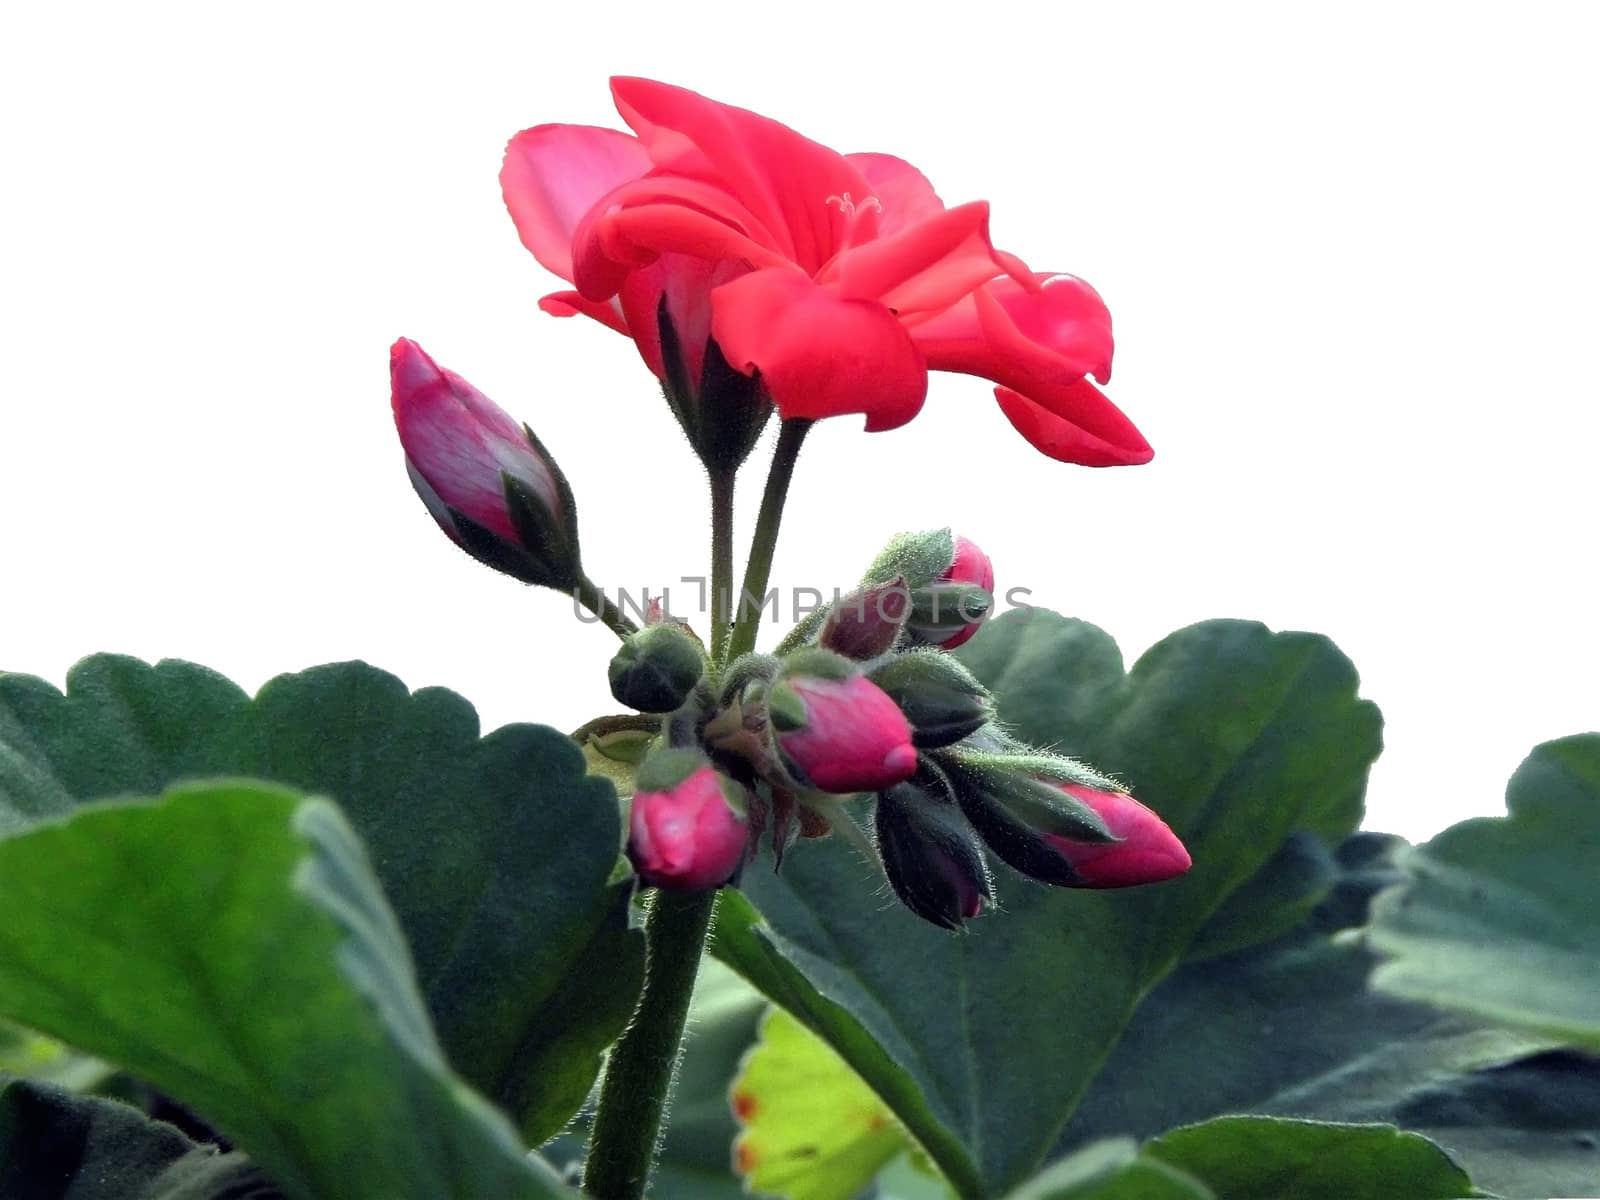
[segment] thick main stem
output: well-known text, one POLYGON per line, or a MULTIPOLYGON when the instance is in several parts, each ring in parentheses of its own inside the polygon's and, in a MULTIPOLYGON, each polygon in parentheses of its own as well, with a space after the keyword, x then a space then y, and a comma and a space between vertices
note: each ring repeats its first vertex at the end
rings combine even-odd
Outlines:
POLYGON ((719 893, 715 890, 690 894, 657 890, 646 922, 647 972, 644 990, 632 1024, 612 1050, 591 1135, 584 1176, 584 1190, 597 1200, 639 1200, 644 1194, 660 1138, 663 1117, 672 1090, 690 998, 719 893))
POLYGON ((711 650, 713 664, 719 666, 725 663, 731 628, 733 572, 733 517, 735 470, 720 470, 713 468, 710 472, 712 540, 711 650))
POLYGON ((736 603, 734 627, 728 650, 730 661, 754 648, 787 493, 801 446, 813 421, 803 419, 787 419, 782 422, 759 512, 751 550, 740 594, 736 603))

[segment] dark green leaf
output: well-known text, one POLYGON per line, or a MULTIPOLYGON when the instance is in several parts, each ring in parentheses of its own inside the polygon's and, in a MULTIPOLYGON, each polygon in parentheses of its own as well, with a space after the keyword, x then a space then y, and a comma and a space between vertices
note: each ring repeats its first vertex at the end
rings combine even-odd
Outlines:
POLYGON ((369 1200, 508 1200, 562 1195, 525 1161, 520 1141, 504 1119, 449 1073, 424 1008, 403 939, 356 836, 334 807, 279 787, 237 781, 177 788, 159 801, 100 804, 0 842, 0 1013, 126 1066, 204 1114, 292 1196, 369 1200))
POLYGON ((125 657, 99 656, 80 663, 69 675, 66 696, 36 678, 0 675, 0 829, 9 803, 14 827, 26 816, 66 810, 63 799, 157 793, 178 780, 251 775, 334 798, 364 839, 412 949, 425 997, 447 1054, 457 1070, 511 1112, 532 1144, 556 1132, 582 1103, 597 1072, 599 1056, 630 1017, 643 976, 643 938, 628 925, 629 880, 612 880, 621 838, 617 803, 609 784, 585 775, 584 758, 568 738, 542 726, 509 726, 480 739, 476 714, 464 699, 440 688, 409 693, 396 678, 357 662, 325 666, 270 681, 254 701, 225 679, 195 665, 167 660, 152 667, 125 657))
POLYGON ((1406 860, 1408 882, 1377 901, 1371 941, 1391 959, 1374 975, 1374 985, 1383 990, 1600 1051, 1600 734, 1585 734, 1540 745, 1518 769, 1507 788, 1507 817, 1470 820, 1446 830, 1406 860))
POLYGON ((1424 1137, 1382 1125, 1347 1125, 1239 1115, 1174 1130, 1148 1143, 1143 1155, 1172 1165, 1203 1181, 1220 1200, 1392 1200, 1455 1200, 1475 1194, 1471 1180, 1445 1153, 1424 1137))
MULTIPOLYGON (((759 867, 746 872, 743 887, 754 904, 724 903, 715 951, 827 1040, 882 1096, 964 1195, 993 1194, 1023 1179, 1043 1158, 1145 993, 1184 958, 1212 915, 1267 865, 1297 830, 1339 839, 1358 822, 1366 772, 1379 747, 1379 714, 1357 696, 1355 671, 1326 639, 1239 622, 1212 622, 1181 631, 1155 647, 1125 677, 1114 645, 1094 627, 1036 610, 992 621, 962 652, 966 662, 995 694, 1001 720, 1018 735, 1115 773, 1186 840, 1196 864, 1183 879, 1146 888, 1100 893, 1038 887, 1006 871, 996 881, 1001 910, 955 938, 880 900, 872 870, 836 838, 795 847, 780 878, 759 867)), ((1250 909, 1228 915, 1228 944, 1269 936, 1305 904, 1302 896, 1265 888, 1250 909)))
POLYGON ((1131 1139, 1115 1139, 1094 1143, 1059 1161, 1008 1195, 1006 1200, 1217 1200, 1209 1188, 1176 1168, 1140 1154, 1137 1145, 1131 1139))

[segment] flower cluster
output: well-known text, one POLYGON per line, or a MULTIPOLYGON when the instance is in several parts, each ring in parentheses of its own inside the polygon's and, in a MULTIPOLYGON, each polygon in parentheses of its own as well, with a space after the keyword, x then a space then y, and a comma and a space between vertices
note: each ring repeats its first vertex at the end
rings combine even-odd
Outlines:
POLYGON ((1017 742, 996 723, 989 693, 957 659, 944 652, 975 633, 990 604, 993 573, 986 555, 971 542, 943 530, 899 537, 880 556, 861 587, 791 635, 775 655, 749 654, 718 675, 684 626, 664 620, 629 638, 612 662, 611 678, 616 699, 665 718, 658 748, 645 758, 632 801, 629 853, 643 881, 658 887, 695 890, 730 882, 768 837, 777 865, 794 838, 840 832, 880 863, 893 890, 913 913, 948 929, 978 915, 996 896, 984 848, 1024 876, 1058 886, 1107 888, 1161 881, 1189 869, 1185 847, 1159 817, 1107 778, 1080 763, 1017 742), (844 804, 862 793, 874 794, 873 842, 864 839, 844 804))

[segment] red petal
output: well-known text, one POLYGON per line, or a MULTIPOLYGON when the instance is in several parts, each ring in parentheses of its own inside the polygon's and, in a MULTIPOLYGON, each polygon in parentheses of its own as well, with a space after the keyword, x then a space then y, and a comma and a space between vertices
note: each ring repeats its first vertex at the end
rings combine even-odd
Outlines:
POLYGON ((1089 374, 1108 380, 1113 346, 1110 316, 1097 292, 1076 277, 1038 275, 1042 284, 1031 290, 1013 278, 997 279, 950 309, 914 324, 913 335, 929 360, 930 368, 974 374, 1018 390, 1033 391, 1041 381, 1064 382, 1089 374))
POLYGON ((1082 379, 1052 390, 1049 407, 1006 387, 995 388, 1000 407, 1013 426, 1037 449, 1055 460, 1089 466, 1139 465, 1150 461, 1154 453, 1136 427, 1088 380, 1082 379))
POLYGON ((612 80, 612 90, 619 112, 645 143, 658 166, 673 172, 714 179, 728 189, 779 240, 773 244, 812 275, 837 252, 846 223, 840 210, 830 205, 829 198, 851 196, 858 202, 871 193, 865 177, 845 157, 776 121, 743 109, 717 102, 691 91, 647 79, 618 77, 612 80))
POLYGON ((728 259, 753 266, 787 264, 787 257, 771 248, 771 238, 756 219, 724 190, 697 180, 653 176, 623 185, 601 199, 579 223, 573 238, 574 282, 583 294, 597 300, 616 294, 628 272, 650 264, 662 253, 681 253, 709 259, 728 259))
POLYGON ((917 415, 926 396, 927 378, 922 356, 892 313, 875 302, 843 299, 835 292, 817 285, 796 270, 770 269, 753 272, 718 288, 712 294, 712 333, 731 364, 747 374, 758 372, 783 417, 821 418, 855 412, 866 414, 866 428, 873 432, 897 427, 917 415))
POLYGON ((630 333, 628 325, 615 300, 593 302, 575 291, 562 291, 549 294, 541 298, 538 303, 541 310, 550 315, 561 317, 580 315, 588 316, 625 335, 630 333))
POLYGON ((681 347, 691 386, 698 386, 707 342, 711 335, 711 289, 742 274, 746 268, 739 264, 711 261, 678 254, 665 254, 649 266, 630 273, 617 296, 643 360, 658 377, 664 377, 659 331, 659 308, 663 295, 681 347))
POLYGON ((836 280, 841 296, 848 299, 875 299, 902 316, 945 310, 1002 271, 988 236, 988 205, 982 201, 939 213, 934 217, 845 251, 819 278, 822 283, 836 280))
POLYGON ((871 197, 880 202, 879 235, 891 234, 937 215, 946 208, 925 176, 911 164, 894 156, 880 153, 852 153, 844 157, 866 177, 871 197))
POLYGON ((572 240, 579 221, 603 196, 625 182, 642 176, 652 165, 648 154, 639 140, 621 131, 589 126, 550 124, 523 130, 509 142, 500 174, 503 196, 522 241, 543 266, 567 281, 573 281, 572 240))

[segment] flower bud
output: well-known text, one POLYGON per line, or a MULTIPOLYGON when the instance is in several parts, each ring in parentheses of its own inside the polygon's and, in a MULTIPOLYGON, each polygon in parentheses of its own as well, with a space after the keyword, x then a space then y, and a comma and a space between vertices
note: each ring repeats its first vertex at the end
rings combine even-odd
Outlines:
POLYGON ((1005 755, 953 753, 939 757, 939 764, 955 793, 962 811, 984 842, 1009 866, 1032 879, 1060 886, 1079 886, 1083 880, 1073 865, 1048 839, 1049 834, 1080 844, 1107 843, 1115 839, 1094 808, 1051 781, 1037 778, 1032 769, 1049 760, 1005 755))
POLYGON ((645 713, 670 713, 682 706, 704 674, 705 664, 703 650, 691 635, 677 624, 664 623, 648 626, 628 637, 610 661, 608 673, 612 694, 621 703, 645 713))
POLYGON ((441 530, 473 557, 524 582, 559 588, 574 587, 579 573, 575 505, 564 475, 533 434, 456 373, 441 368, 415 342, 401 338, 391 348, 392 407, 411 482, 441 530))
POLYGON ((1074 784, 1058 784, 1061 789, 1094 809, 1111 833, 1120 840, 1111 844, 1076 841, 1059 835, 1045 834, 1045 840, 1073 866, 1080 878, 1079 887, 1116 888, 1163 881, 1186 872, 1193 863, 1185 845, 1156 813, 1126 793, 1098 790, 1074 784))
POLYGON ((784 767, 802 784, 823 792, 840 793, 880 790, 911 777, 918 763, 909 725, 895 702, 842 657, 812 647, 791 656, 783 674, 767 693, 768 715, 784 767))
POLYGON ((879 794, 874 818, 879 852, 891 887, 907 908, 924 919, 945 929, 958 929, 965 919, 976 917, 994 897, 992 881, 978 841, 952 804, 939 801, 912 783, 902 783, 879 794))
POLYGON ((870 673, 869 678, 898 705, 913 730, 913 743, 920 748, 937 748, 952 745, 983 727, 993 716, 989 693, 964 665, 936 650, 921 650, 900 654, 870 673))
POLYGON ((949 568, 939 577, 940 581, 981 592, 984 598, 980 608, 975 598, 969 598, 964 604, 958 601, 956 606, 958 614, 964 616, 976 609, 977 614, 953 633, 942 638, 930 637, 930 641, 946 650, 954 649, 970 639, 979 629, 991 610, 993 601, 994 571, 988 556, 974 543, 967 538, 958 536, 954 540, 954 558, 949 568))
POLYGON ((741 785, 717 772, 698 752, 688 750, 665 750, 651 755, 640 768, 630 808, 628 854, 641 880, 647 885, 683 891, 703 891, 725 884, 742 865, 748 841, 745 790, 741 785))
POLYGON ((897 576, 887 582, 866 586, 835 602, 829 609, 818 640, 820 646, 854 660, 865 661, 882 656, 893 648, 910 613, 910 594, 902 577, 897 576))

